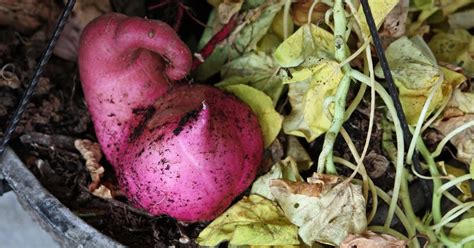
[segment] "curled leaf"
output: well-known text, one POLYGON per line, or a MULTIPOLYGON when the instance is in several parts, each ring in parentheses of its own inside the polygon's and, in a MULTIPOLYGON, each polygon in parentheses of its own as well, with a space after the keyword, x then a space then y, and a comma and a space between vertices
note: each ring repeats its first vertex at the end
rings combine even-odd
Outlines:
POLYGON ((251 190, 251 194, 257 194, 266 198, 270 200, 274 200, 275 199, 270 190, 270 181, 274 179, 283 179, 295 182, 303 182, 303 180, 299 173, 296 163, 291 157, 287 157, 287 158, 274 164, 269 172, 264 175, 259 177, 253 184, 251 190))
MULTIPOLYGON (((400 99, 409 124, 413 126, 417 122, 426 100, 438 82, 443 79, 441 86, 436 90, 428 111, 427 116, 442 105, 451 95, 452 89, 464 81, 464 77, 460 74, 437 66, 435 61, 433 61, 425 48, 419 44, 419 38, 416 43, 405 37, 403 37, 391 43, 386 50, 386 54, 395 83, 399 90, 400 99)), ((378 77, 384 77, 380 65, 377 64, 375 72, 378 77)))
POLYGON ((337 62, 328 60, 317 61, 312 67, 297 69, 292 72, 292 78, 283 82, 289 84, 289 90, 288 95, 292 108, 291 113, 285 117, 283 124, 283 129, 286 134, 302 137, 305 137, 308 142, 312 141, 329 129, 331 122, 327 104, 327 100, 334 95, 341 79, 343 74, 337 62))
POLYGON ((319 174, 315 174, 308 179, 308 183, 300 182, 294 182, 278 179, 271 182, 271 191, 276 200, 292 223, 299 227, 298 233, 301 238, 307 245, 311 245, 315 242, 333 245, 339 245, 345 238, 349 234, 358 234, 364 232, 367 226, 367 222, 365 212, 365 202, 362 192, 361 186, 352 184, 348 181, 336 176, 319 174))
POLYGON ((362 234, 354 235, 351 234, 347 236, 345 240, 341 243, 340 248, 350 248, 354 247, 367 248, 377 248, 381 247, 394 248, 403 248, 407 246, 407 242, 403 240, 400 240, 390 235, 384 234, 378 234, 371 231, 368 231, 362 234))
POLYGON ((105 186, 101 184, 101 178, 105 170, 103 166, 98 163, 102 157, 102 153, 100 148, 100 144, 91 141, 86 139, 78 139, 73 142, 75 147, 81 154, 86 161, 85 165, 90 174, 92 181, 88 186, 89 191, 93 194, 100 197, 105 198, 113 198, 112 191, 105 186))
POLYGON ((229 245, 298 245, 299 243, 297 231, 297 227, 289 222, 279 207, 271 201, 258 195, 250 195, 249 197, 245 197, 222 214, 217 218, 200 233, 197 239, 197 243, 201 246, 215 246, 224 241, 229 241, 229 245))
POLYGON ((303 63, 308 57, 325 58, 333 58, 334 50, 334 38, 332 34, 325 30, 315 25, 311 24, 312 25, 303 25, 298 30, 285 40, 283 42, 277 49, 274 54, 275 59, 281 67, 295 67, 303 63))
MULTIPOLYGON (((444 135, 448 134, 455 129, 468 122, 474 121, 474 107, 472 103, 474 102, 474 92, 462 92, 458 89, 456 89, 446 108, 443 113, 443 118, 434 123, 432 127, 436 129, 444 135)), ((461 132, 449 140, 456 147, 457 151, 456 158, 468 164, 474 160, 474 127, 470 127, 461 132)))

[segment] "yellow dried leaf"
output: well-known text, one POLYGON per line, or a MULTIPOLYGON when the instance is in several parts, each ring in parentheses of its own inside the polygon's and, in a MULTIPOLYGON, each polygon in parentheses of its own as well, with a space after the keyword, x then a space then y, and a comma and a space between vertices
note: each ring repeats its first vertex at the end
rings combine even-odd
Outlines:
POLYGON ((299 241, 296 226, 289 222, 279 207, 273 202, 263 197, 256 195, 250 195, 249 197, 245 197, 222 214, 217 218, 200 233, 197 239, 197 243, 201 246, 215 246, 224 241, 229 241, 229 245, 299 245, 299 241))
MULTIPOLYGON (((371 8, 371 9, 375 23, 378 29, 379 26, 380 27, 388 13, 398 4, 399 0, 369 0, 368 2, 371 8)), ((357 14, 361 23, 361 28, 362 34, 369 38, 370 35, 370 31, 364 14, 362 9, 362 5, 360 7, 357 14)))
POLYGON ((259 177, 253 184, 251 190, 251 194, 256 194, 264 197, 268 199, 273 201, 274 198, 270 191, 270 181, 274 179, 284 179, 296 182, 304 182, 298 170, 296 162, 291 157, 287 157, 287 158, 274 164, 269 172, 259 177))
POLYGON ((322 134, 327 131, 331 124, 329 106, 325 106, 328 98, 334 95, 341 79, 343 74, 337 62, 328 60, 323 60, 316 63, 311 67, 307 68, 297 69, 292 72, 292 78, 283 82, 289 84, 289 90, 288 95, 292 108, 291 113, 285 117, 283 124, 283 129, 286 134, 302 137, 305 137, 308 142, 312 141, 322 134))
MULTIPOLYGON (((438 66, 435 61, 431 58, 431 54, 427 54, 429 51, 424 48, 425 43, 417 44, 421 41, 416 39, 416 43, 406 37, 403 37, 391 43, 386 50, 386 54, 395 83, 399 91, 400 99, 409 124, 412 125, 416 124, 420 115, 426 100, 442 76, 444 80, 435 93, 426 116, 442 105, 451 95, 453 89, 466 79, 462 74, 438 66)), ((376 76, 383 77, 383 74, 380 65, 376 65, 376 76)))
POLYGON ((441 61, 458 65, 464 69, 468 75, 474 76, 474 36, 469 33, 467 30, 458 29, 448 33, 439 33, 434 36, 429 43, 431 49, 438 60, 441 61))
POLYGON ((334 39, 332 34, 316 25, 311 24, 301 26, 298 30, 280 44, 273 56, 281 67, 295 67, 303 63, 308 57, 325 58, 333 58, 334 50, 334 39))

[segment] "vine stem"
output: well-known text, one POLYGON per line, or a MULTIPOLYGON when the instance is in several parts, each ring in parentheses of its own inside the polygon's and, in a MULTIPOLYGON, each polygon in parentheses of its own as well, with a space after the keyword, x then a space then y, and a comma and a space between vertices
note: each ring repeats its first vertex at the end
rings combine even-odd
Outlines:
MULTIPOLYGON (((385 103, 393 119, 394 124, 396 133, 397 147, 396 172, 394 185, 393 190, 393 195, 391 205, 390 203, 389 208, 384 226, 388 229, 389 228, 393 218, 397 204, 401 183, 404 164, 404 144, 403 135, 401 131, 401 123, 397 115, 397 111, 392 101, 390 96, 381 85, 377 82, 375 82, 375 89, 385 103)), ((350 74, 352 78, 368 85, 372 84, 371 83, 371 79, 367 76, 356 70, 351 70, 350 74)))
MULTIPOLYGON (((337 174, 333 159, 333 154, 332 152, 337 135, 344 121, 345 110, 347 93, 350 85, 350 78, 348 73, 352 68, 346 63, 342 68, 344 75, 340 82, 336 92, 334 104, 334 113, 331 126, 326 133, 322 151, 318 159, 318 172, 323 172, 325 168, 327 174, 337 174)), ((334 35, 335 57, 338 62, 344 61, 347 57, 347 52, 345 46, 344 36, 347 28, 347 22, 345 10, 343 4, 343 0, 336 0, 333 8, 334 14, 334 35)))

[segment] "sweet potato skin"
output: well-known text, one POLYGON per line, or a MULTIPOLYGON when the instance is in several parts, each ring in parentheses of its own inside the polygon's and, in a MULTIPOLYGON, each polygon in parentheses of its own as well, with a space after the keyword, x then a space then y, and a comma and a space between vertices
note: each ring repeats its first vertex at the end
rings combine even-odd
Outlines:
POLYGON ((166 214, 183 221, 211 220, 226 209, 235 197, 247 188, 255 178, 263 151, 263 141, 261 137, 258 121, 249 108, 234 97, 212 87, 201 85, 185 85, 171 91, 155 103, 154 108, 156 112, 153 117, 147 120, 140 135, 134 140, 130 140, 128 151, 124 156, 121 164, 122 176, 119 181, 129 197, 134 203, 154 214, 166 214))
POLYGON ((113 166, 121 187, 132 204, 155 215, 166 214, 179 220, 191 222, 211 220, 220 214, 231 204, 232 200, 246 189, 254 179, 261 162, 263 153, 263 139, 257 119, 249 108, 233 96, 210 86, 185 84, 180 86, 175 82, 185 77, 191 66, 191 52, 170 27, 161 22, 129 17, 118 14, 107 14, 95 20, 87 26, 81 38, 79 54, 79 66, 84 93, 99 141, 106 157, 113 166))

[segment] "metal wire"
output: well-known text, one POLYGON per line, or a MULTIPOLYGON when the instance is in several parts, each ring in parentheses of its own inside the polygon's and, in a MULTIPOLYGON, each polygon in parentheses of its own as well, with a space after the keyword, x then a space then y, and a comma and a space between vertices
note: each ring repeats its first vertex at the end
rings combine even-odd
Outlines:
POLYGON ((18 106, 10 120, 6 129, 4 133, 4 136, 0 144, 0 156, 2 156, 10 139, 20 120, 22 116, 25 111, 31 97, 39 81, 40 77, 44 71, 45 66, 50 58, 54 48, 67 20, 70 15, 75 3, 75 0, 69 0, 66 5, 60 17, 53 33, 48 43, 46 48, 42 54, 39 61, 34 70, 33 76, 20 101, 18 106))
MULTIPOLYGON (((403 110, 393 79, 381 42, 370 7, 367 0, 360 0, 363 10, 374 44, 376 53, 380 63, 388 88, 391 97, 396 109, 399 120, 400 120, 404 138, 404 142, 408 147, 412 139, 412 136, 407 123, 406 117, 403 110)), ((415 168, 419 173, 422 170, 420 164, 418 153, 415 151, 413 154, 412 161, 415 168)), ((422 183, 425 195, 425 199, 432 199, 429 195, 430 190, 426 183, 422 183)))

